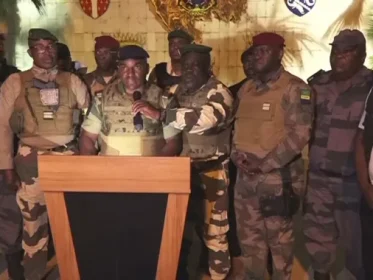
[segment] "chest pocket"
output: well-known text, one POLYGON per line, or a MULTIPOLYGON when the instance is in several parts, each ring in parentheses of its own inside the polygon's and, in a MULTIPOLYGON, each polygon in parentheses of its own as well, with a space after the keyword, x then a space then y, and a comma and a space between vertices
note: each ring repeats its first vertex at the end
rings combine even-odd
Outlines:
POLYGON ((276 122, 276 110, 278 110, 278 104, 272 101, 264 102, 254 101, 241 102, 241 104, 238 113, 238 120, 236 123, 237 128, 236 129, 238 135, 241 135, 241 140, 253 144, 259 145, 264 150, 271 150, 278 143, 279 139, 282 135, 283 125, 280 124, 283 120, 276 122))

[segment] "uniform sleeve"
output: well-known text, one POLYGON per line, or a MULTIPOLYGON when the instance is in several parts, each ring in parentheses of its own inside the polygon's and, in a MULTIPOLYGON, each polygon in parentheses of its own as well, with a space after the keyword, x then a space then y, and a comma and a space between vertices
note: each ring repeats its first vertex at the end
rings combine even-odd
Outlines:
POLYGON ((310 138, 314 107, 312 90, 305 84, 296 83, 290 86, 290 88, 283 98, 282 105, 285 115, 285 130, 287 133, 282 141, 263 159, 263 163, 259 167, 263 173, 267 173, 275 169, 281 168, 287 164, 298 155, 302 153, 302 151, 307 144, 310 138))
POLYGON ((207 93, 207 103, 200 108, 193 109, 191 108, 184 108, 168 109, 166 113, 166 124, 179 130, 185 130, 192 134, 202 134, 212 128, 225 124, 225 121, 230 117, 233 103, 233 97, 227 89, 220 84, 216 89, 212 89, 207 93))
POLYGON ((74 94, 76 95, 78 106, 81 109, 86 109, 89 107, 90 99, 89 93, 86 85, 79 77, 74 74, 71 74, 71 88, 74 94))
POLYGON ((0 170, 13 168, 13 133, 9 125, 9 120, 13 112, 14 108, 14 104, 16 99, 19 95, 21 90, 21 85, 20 78, 19 74, 13 74, 3 83, 0 89, 0 137, 1 141, 0 150, 0 170))
POLYGON ((82 125, 82 129, 90 133, 95 134, 99 134, 101 130, 102 126, 102 113, 100 104, 98 103, 96 99, 94 99, 91 109, 88 115, 84 121, 82 125))

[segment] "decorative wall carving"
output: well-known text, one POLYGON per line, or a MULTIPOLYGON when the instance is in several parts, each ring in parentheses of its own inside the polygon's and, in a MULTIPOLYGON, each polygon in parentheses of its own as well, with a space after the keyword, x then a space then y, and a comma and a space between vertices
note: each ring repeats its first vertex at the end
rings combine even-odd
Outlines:
POLYGON ((196 21, 206 20, 205 21, 211 20, 214 17, 225 22, 238 22, 246 12, 247 6, 247 0, 171 0, 148 0, 148 3, 152 6, 152 10, 165 26, 169 30, 182 27, 192 33, 198 42, 201 38, 201 31, 196 28, 195 25, 196 21))

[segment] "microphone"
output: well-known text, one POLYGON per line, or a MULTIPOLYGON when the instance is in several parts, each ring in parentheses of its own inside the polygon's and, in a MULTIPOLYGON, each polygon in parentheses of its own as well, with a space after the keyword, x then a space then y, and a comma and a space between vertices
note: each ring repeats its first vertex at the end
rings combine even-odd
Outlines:
MULTIPOLYGON (((143 130, 143 120, 140 112, 139 112, 134 116, 133 121, 133 123, 136 130, 136 131, 140 132, 139 131, 143 130)), ((141 93, 139 91, 135 91, 133 94, 133 98, 135 102, 136 101, 141 100, 141 93)))

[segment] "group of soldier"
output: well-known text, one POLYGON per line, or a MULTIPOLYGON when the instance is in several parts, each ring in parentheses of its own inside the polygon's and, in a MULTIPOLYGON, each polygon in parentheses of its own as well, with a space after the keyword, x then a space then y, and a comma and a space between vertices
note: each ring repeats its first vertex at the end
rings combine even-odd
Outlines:
POLYGON ((97 37, 94 53, 98 69, 88 74, 74 68, 68 48, 46 29, 30 29, 28 40, 28 53, 33 60, 32 69, 22 72, 6 64, 3 47, 4 37, 0 37, 0 164, 3 181, 0 191, 0 250, 5 253, 10 279, 41 279, 47 262, 50 237, 45 199, 38 183, 37 156, 43 154, 70 155, 165 156, 185 156, 191 158, 191 190, 179 263, 177 279, 200 279, 201 275, 209 275, 210 279, 265 279, 266 271, 273 267, 275 279, 291 279, 294 250, 293 215, 302 210, 305 242, 316 280, 330 279, 331 268, 335 261, 338 240, 342 239, 346 254, 345 268, 358 280, 373 279, 372 268, 369 264, 372 225, 373 189, 368 168, 373 140, 373 98, 368 98, 373 86, 373 72, 365 67, 366 45, 364 36, 359 30, 342 30, 331 44, 330 71, 321 70, 308 79, 308 84, 284 69, 282 62, 286 41, 276 33, 261 33, 253 37, 253 43, 241 56, 246 79, 228 88, 214 76, 211 65, 210 47, 193 43, 193 37, 179 28, 168 34, 170 62, 158 63, 149 75, 148 54, 143 48, 135 45, 120 46, 119 42, 110 36, 97 37), (309 147, 309 167, 306 178, 302 152, 309 147), (134 115, 141 114, 140 122, 134 126, 134 115))

